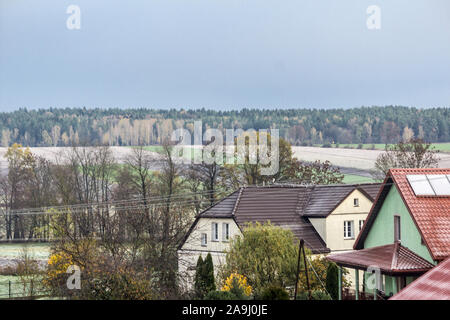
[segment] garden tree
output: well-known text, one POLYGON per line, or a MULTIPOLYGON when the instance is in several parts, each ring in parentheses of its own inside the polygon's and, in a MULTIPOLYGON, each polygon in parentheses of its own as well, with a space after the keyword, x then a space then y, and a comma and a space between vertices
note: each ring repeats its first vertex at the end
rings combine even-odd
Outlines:
POLYGON ((244 163, 238 164, 225 164, 221 173, 221 177, 227 187, 234 189, 246 185, 257 185, 291 179, 296 160, 293 156, 291 144, 279 137, 278 150, 275 150, 275 145, 272 149, 271 134, 256 132, 256 144, 259 145, 266 141, 270 159, 277 160, 273 156, 275 152, 278 152, 278 168, 277 172, 271 175, 266 175, 262 173, 262 169, 270 167, 270 164, 264 164, 261 160, 262 155, 257 147, 254 154, 250 154, 252 149, 249 147, 251 143, 249 138, 245 138, 245 153, 240 152, 238 145, 239 141, 239 137, 235 139, 235 155, 236 159, 244 163), (251 159, 252 155, 255 159, 256 163, 252 163, 251 159))
POLYGON ((236 272, 246 276, 256 295, 260 294, 264 288, 274 285, 284 287, 291 286, 295 283, 297 266, 298 249, 291 231, 274 226, 269 223, 262 224, 257 223, 255 224, 250 224, 243 229, 243 236, 233 239, 229 249, 226 253, 226 262, 221 271, 222 278, 226 278, 229 275, 236 272))
POLYGON ((439 159, 430 143, 425 142, 421 139, 412 139, 406 142, 401 141, 394 145, 386 145, 385 152, 379 155, 375 163, 375 168, 373 174, 374 178, 378 180, 383 180, 390 168, 430 168, 437 167, 439 159))
POLYGON ((201 255, 199 255, 196 266, 196 271, 194 281, 194 292, 196 297, 202 299, 207 292, 205 289, 204 281, 203 277, 204 263, 203 259, 201 255))
POLYGON ((319 159, 314 162, 310 163, 302 161, 298 161, 295 166, 292 167, 292 172, 289 176, 295 177, 291 181, 296 183, 305 184, 337 184, 342 183, 344 176, 337 167, 333 167, 329 161, 321 162, 319 159))
POLYGON ((85 213, 76 217, 81 220, 78 223, 79 232, 86 236, 94 232, 94 220, 98 221, 99 230, 96 230, 102 237, 105 233, 106 223, 107 219, 110 214, 110 208, 107 206, 99 206, 98 204, 108 202, 111 198, 113 181, 116 163, 109 147, 105 146, 89 147, 85 147, 73 146, 70 150, 62 154, 55 173, 55 179, 61 193, 59 198, 68 200, 70 204, 97 204, 97 208, 89 207, 85 213))
MULTIPOLYGON (((49 259, 47 271, 43 279, 44 286, 48 288, 52 296, 72 299, 95 300, 146 300, 160 298, 152 283, 155 276, 154 271, 143 268, 139 260, 126 259, 128 256, 126 243, 116 242, 103 242, 90 238, 83 238, 76 241, 60 241, 52 243, 52 254, 49 259), (71 290, 67 286, 67 268, 72 265, 79 266, 82 276, 82 284, 80 289, 71 290), (114 252, 119 254, 114 256, 114 252)), ((60 226, 65 229, 65 225, 60 226)))
POLYGON ((331 262, 330 262, 327 268, 326 275, 326 289, 327 291, 331 296, 333 300, 337 300, 338 298, 339 285, 338 282, 339 281, 338 274, 338 268, 336 264, 331 262))
MULTIPOLYGON (((201 193, 197 196, 198 208, 205 207, 200 204, 203 204, 211 206, 221 197, 224 192, 228 191, 222 184, 221 173, 223 166, 223 162, 224 162, 222 150, 219 150, 218 146, 212 145, 213 141, 208 141, 203 150, 202 149, 203 158, 201 163, 195 163, 190 165, 187 174, 191 188, 191 191, 195 193, 201 193), (207 159, 208 156, 212 159, 207 159)), ((226 150, 224 145, 223 150, 226 150)))
POLYGON ((174 198, 176 194, 181 194, 186 192, 186 187, 185 182, 180 175, 180 166, 176 164, 173 158, 173 147, 168 144, 164 144, 163 149, 164 153, 162 167, 161 171, 155 174, 155 186, 153 195, 160 199, 154 206, 150 203, 151 213, 147 223, 144 224, 149 238, 144 242, 144 253, 147 263, 160 273, 158 284, 169 298, 177 295, 177 291, 176 279, 178 258, 177 257, 177 246, 187 231, 192 221, 194 213, 193 206, 190 196, 174 198))
POLYGON ((5 157, 8 163, 8 174, 3 180, 3 192, 4 202, 7 209, 5 215, 6 237, 8 239, 23 239, 26 237, 25 232, 25 222, 24 217, 9 213, 9 210, 13 210, 25 207, 26 205, 26 194, 25 190, 28 182, 32 175, 32 168, 35 162, 35 158, 28 148, 22 148, 22 146, 18 144, 13 144, 6 152, 5 157))
POLYGON ((202 299, 206 294, 212 291, 216 290, 215 280, 214 275, 214 268, 212 260, 212 256, 209 252, 204 261, 200 255, 197 262, 195 278, 194 281, 194 286, 195 294, 197 297, 202 299))
POLYGON ((191 167, 186 173, 185 176, 187 187, 189 191, 192 195, 192 203, 194 204, 195 210, 197 216, 201 211, 204 206, 203 203, 204 203, 205 193, 204 195, 205 189, 204 185, 202 182, 202 178, 199 172, 191 167))
POLYGON ((208 253, 205 260, 203 264, 203 270, 202 275, 204 279, 205 287, 205 288, 207 292, 214 291, 216 288, 214 274, 214 267, 211 254, 209 253, 208 253))
POLYGON ((127 171, 126 177, 129 179, 129 183, 130 187, 135 189, 137 194, 138 194, 146 206, 148 202, 147 199, 150 193, 152 171, 151 169, 153 160, 143 147, 139 146, 132 149, 132 153, 125 160, 125 165, 122 170, 127 171))

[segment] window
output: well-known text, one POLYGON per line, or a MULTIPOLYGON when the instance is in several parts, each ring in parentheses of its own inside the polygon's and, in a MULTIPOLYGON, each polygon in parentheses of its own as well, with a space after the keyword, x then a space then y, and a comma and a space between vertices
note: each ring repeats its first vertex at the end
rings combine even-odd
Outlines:
POLYGON ((214 223, 213 221, 212 226, 212 241, 219 241, 218 230, 218 223, 214 223))
POLYGON ((354 238, 354 222, 352 221, 344 221, 344 239, 350 239, 354 238))
POLYGON ((359 231, 361 231, 364 224, 365 220, 359 220, 359 231))
POLYGON ((354 207, 359 207, 359 198, 354 198, 354 207))
POLYGON ((395 215, 394 218, 394 242, 399 242, 401 239, 401 226, 400 217, 399 215, 395 215))
POLYGON ((229 239, 229 223, 223 223, 222 228, 222 241, 228 241, 229 239))
POLYGON ((201 236, 201 246, 207 246, 207 235, 206 233, 202 233, 201 236))

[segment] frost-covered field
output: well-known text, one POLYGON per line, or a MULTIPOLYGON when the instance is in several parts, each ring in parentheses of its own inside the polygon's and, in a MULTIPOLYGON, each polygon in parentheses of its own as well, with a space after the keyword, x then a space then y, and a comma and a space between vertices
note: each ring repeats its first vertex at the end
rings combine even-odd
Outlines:
MULTIPOLYGON (((294 155, 298 158, 307 161, 321 160, 322 161, 329 160, 333 165, 346 168, 353 168, 366 171, 373 169, 377 156, 384 151, 380 150, 349 149, 337 148, 303 147, 295 146, 293 148, 294 155)), ((30 148, 31 151, 37 155, 54 161, 69 151, 69 147, 40 147, 38 148, 30 148)), ((111 151, 118 162, 123 163, 125 158, 132 153, 132 148, 128 147, 111 147, 111 151)), ((162 157, 158 147, 149 147, 145 149, 155 160, 155 170, 158 170, 158 163, 162 157)), ((439 165, 442 168, 450 168, 450 153, 439 153, 440 160, 439 165)), ((0 148, 0 172, 6 172, 7 164, 4 154, 6 153, 7 148, 0 148)), ((198 146, 193 147, 198 149, 198 146)))

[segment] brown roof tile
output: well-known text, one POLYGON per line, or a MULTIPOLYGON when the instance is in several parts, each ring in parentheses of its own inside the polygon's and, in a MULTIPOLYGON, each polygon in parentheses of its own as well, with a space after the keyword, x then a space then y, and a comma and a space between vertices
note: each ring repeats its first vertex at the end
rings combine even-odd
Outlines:
POLYGON ((365 269, 376 266, 384 273, 393 274, 416 273, 424 272, 434 267, 434 265, 416 254, 407 248, 397 243, 387 245, 374 247, 343 253, 335 254, 327 256, 328 259, 344 266, 365 269))
POLYGON ((450 257, 438 265, 407 286, 397 294, 390 298, 390 300, 450 300, 450 257))
POLYGON ((239 226, 243 227, 248 223, 269 221, 275 225, 285 227, 291 230, 296 238, 305 240, 306 245, 315 253, 330 252, 323 240, 309 221, 307 217, 325 217, 330 214, 333 209, 355 189, 359 189, 372 200, 381 184, 356 184, 354 185, 332 185, 322 186, 288 185, 254 186, 241 188, 237 191, 200 214, 199 217, 216 217, 220 218, 233 217, 239 226))

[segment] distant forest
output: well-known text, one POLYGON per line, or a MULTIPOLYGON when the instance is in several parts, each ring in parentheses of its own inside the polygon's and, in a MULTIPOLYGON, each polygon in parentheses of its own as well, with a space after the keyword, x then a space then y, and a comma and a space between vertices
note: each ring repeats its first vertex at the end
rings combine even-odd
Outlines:
POLYGON ((169 137, 174 129, 184 127, 192 132, 194 120, 202 120, 204 129, 210 128, 229 129, 265 129, 276 128, 280 130, 280 135, 294 145, 306 145, 336 143, 346 144, 353 143, 395 143, 403 139, 408 140, 413 137, 421 138, 429 142, 450 142, 449 124, 450 116, 450 108, 436 108, 422 109, 394 106, 366 107, 347 109, 246 109, 231 111, 218 111, 202 109, 195 110, 119 109, 55 108, 34 110, 20 109, 16 111, 0 113, 0 123, 1 145, 5 147, 17 142, 25 146, 69 146, 75 144, 107 144, 112 146, 153 145, 160 144, 169 137))

